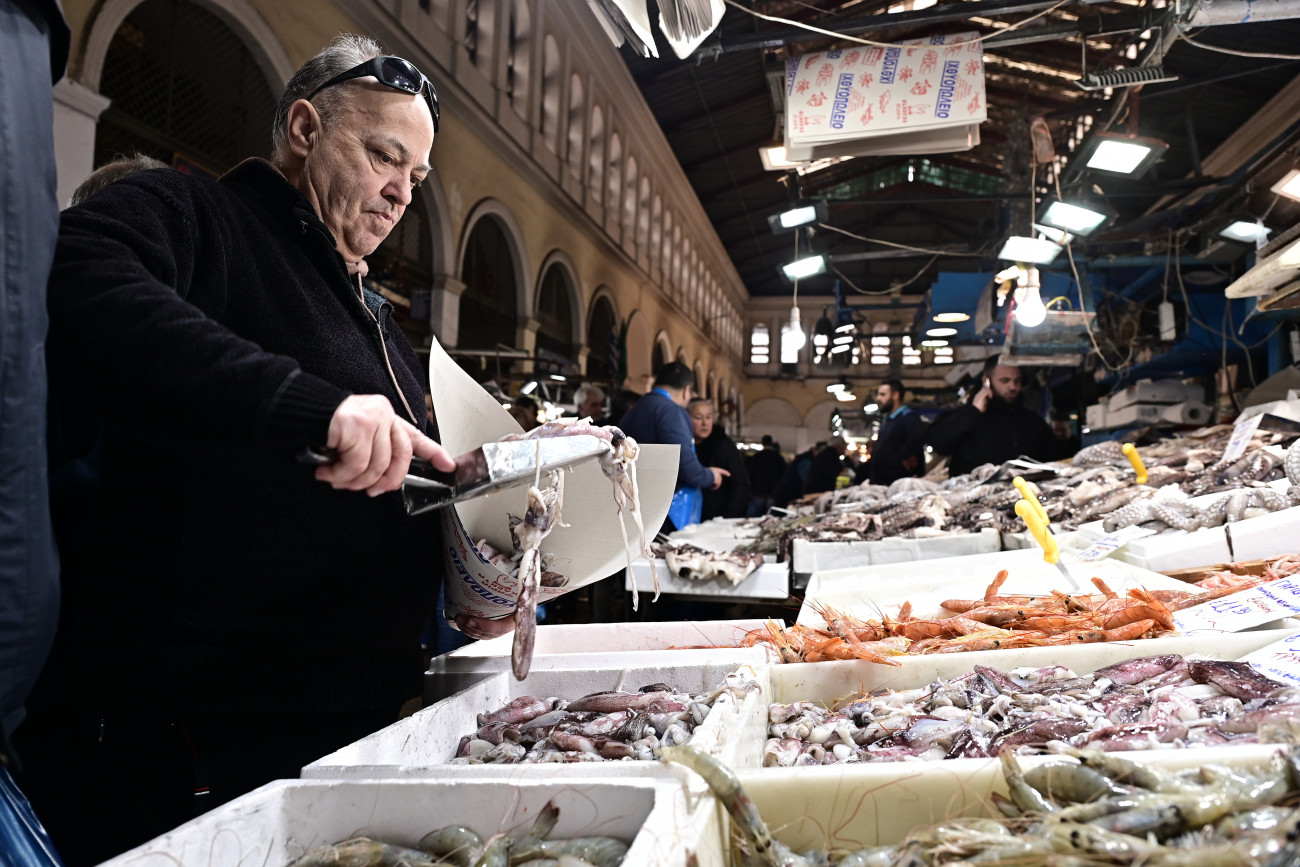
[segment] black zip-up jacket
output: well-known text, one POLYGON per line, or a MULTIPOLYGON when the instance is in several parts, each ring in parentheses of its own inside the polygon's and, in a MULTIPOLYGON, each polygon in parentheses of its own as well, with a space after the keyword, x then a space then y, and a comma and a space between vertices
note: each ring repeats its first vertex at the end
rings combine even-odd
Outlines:
POLYGON ((1043 461, 1056 459, 1060 449, 1050 428, 1042 417, 1023 407, 1018 401, 1014 405, 993 397, 983 413, 970 403, 966 403, 944 415, 930 425, 927 441, 940 455, 951 455, 948 471, 951 476, 964 474, 985 463, 999 464, 1016 457, 1023 456, 1043 461))
POLYGON ((392 710, 420 692, 419 634, 438 592, 441 565, 439 524, 435 516, 407 517, 397 492, 371 499, 362 492, 334 491, 294 458, 305 445, 324 443, 332 413, 348 394, 383 394, 406 417, 394 378, 424 430, 423 378, 414 352, 376 295, 367 308, 328 231, 303 195, 266 161, 248 160, 216 182, 164 169, 137 173, 63 214, 49 294, 51 329, 48 347, 54 410, 83 401, 101 418, 104 456, 95 533, 72 543, 96 545, 95 566, 66 590, 65 638, 95 651, 81 660, 101 682, 105 702, 133 707, 267 711, 392 710))

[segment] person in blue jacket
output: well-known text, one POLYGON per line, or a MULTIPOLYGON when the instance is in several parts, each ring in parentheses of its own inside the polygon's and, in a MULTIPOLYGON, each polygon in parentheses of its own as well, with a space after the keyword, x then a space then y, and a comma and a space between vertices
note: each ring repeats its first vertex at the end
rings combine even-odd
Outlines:
MULTIPOLYGON (((690 401, 695 383, 694 373, 682 362, 668 362, 656 370, 653 390, 641 398, 628 410, 619 423, 620 429, 639 443, 652 444, 679 445, 681 449, 676 487, 679 491, 685 488, 716 490, 730 473, 724 469, 704 466, 695 454, 692 424, 686 408, 690 401)), ((681 528, 670 519, 662 529, 666 533, 681 528)))

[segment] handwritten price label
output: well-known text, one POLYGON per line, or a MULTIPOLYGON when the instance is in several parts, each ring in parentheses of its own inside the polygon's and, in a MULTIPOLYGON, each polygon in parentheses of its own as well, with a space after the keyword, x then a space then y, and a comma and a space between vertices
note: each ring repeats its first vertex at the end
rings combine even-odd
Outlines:
POLYGON ((1286 638, 1246 655, 1239 660, 1250 664, 1262 674, 1285 683, 1300 685, 1300 631, 1286 638))
POLYGON ((1235 460, 1242 455, 1262 420, 1264 413, 1261 412, 1247 419, 1237 422, 1223 456, 1224 462, 1235 460))
POLYGON ((1155 534, 1155 530, 1133 525, 1121 529, 1100 539, 1077 555, 1077 560, 1081 562, 1094 562, 1105 558, 1124 545, 1136 539, 1155 534))
POLYGON ((1300 613, 1300 583, 1290 578, 1276 581, 1183 610, 1175 613, 1175 622, 1180 632, 1211 630, 1229 632, 1236 632, 1300 613))

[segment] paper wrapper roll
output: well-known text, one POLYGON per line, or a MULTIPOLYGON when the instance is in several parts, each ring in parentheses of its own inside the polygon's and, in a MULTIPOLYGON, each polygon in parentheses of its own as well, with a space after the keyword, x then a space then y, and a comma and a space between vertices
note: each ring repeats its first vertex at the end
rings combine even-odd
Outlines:
MULTIPOLYGON (((541 553, 552 555, 551 568, 569 579, 563 587, 539 587, 539 603, 607 577, 627 565, 628 555, 620 522, 636 559, 640 536, 631 515, 618 515, 611 482, 603 473, 597 460, 581 463, 565 473, 560 523, 543 541, 541 553)), ((528 487, 519 486, 443 509, 446 613, 449 619, 457 613, 495 619, 513 613, 520 582, 486 561, 475 548, 474 540, 485 539, 499 551, 512 551, 508 515, 524 515, 528 487)), ((500 403, 459 367, 435 341, 430 350, 429 382, 442 445, 454 456, 522 430, 500 403)), ((664 523, 675 486, 679 446, 641 445, 636 465, 642 517, 647 539, 651 539, 664 523)))

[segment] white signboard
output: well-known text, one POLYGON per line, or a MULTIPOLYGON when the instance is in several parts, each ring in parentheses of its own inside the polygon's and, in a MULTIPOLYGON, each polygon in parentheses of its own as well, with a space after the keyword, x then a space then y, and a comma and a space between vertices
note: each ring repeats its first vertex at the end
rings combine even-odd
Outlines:
POLYGON ((1238 421, 1234 428, 1232 435, 1221 459, 1225 462, 1236 460, 1242 455, 1257 429, 1265 413, 1259 413, 1249 418, 1238 421))
POLYGON ((939 127, 983 122, 987 113, 982 48, 978 33, 971 32, 911 40, 890 47, 862 46, 793 57, 787 60, 786 144, 792 146, 868 137, 939 127))
POLYGON ((1231 594, 1175 613, 1175 622, 1179 631, 1186 633, 1203 630, 1236 632, 1300 613, 1300 575, 1269 582, 1261 586, 1231 594))
POLYGON ((1079 553, 1075 559, 1081 562, 1094 562, 1108 556, 1130 541, 1155 534, 1155 530, 1135 525, 1119 529, 1115 532, 1105 536, 1079 553))
POLYGON ((1262 674, 1282 682, 1300 686, 1300 631, 1286 638, 1244 656, 1239 660, 1250 664, 1262 674))

